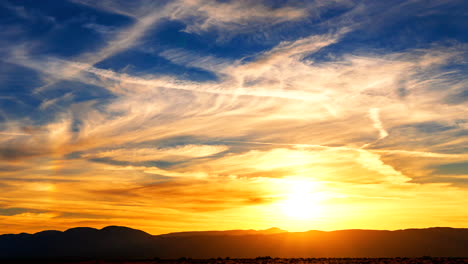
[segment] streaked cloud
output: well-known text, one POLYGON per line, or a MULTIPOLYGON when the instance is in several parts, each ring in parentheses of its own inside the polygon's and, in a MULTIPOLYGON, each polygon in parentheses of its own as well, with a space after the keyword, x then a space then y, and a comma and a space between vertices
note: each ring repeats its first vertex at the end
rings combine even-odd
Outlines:
POLYGON ((380 139, 386 138, 384 137, 388 136, 388 132, 384 129, 381 120, 380 122, 379 112, 379 108, 373 108, 369 110, 369 115, 374 124, 373 123, 374 127, 379 131, 380 139))
POLYGON ((307 10, 303 8, 291 6, 284 6, 277 8, 268 7, 264 1, 252 1, 248 0, 224 2, 192 0, 182 0, 176 3, 174 12, 169 16, 173 19, 192 20, 186 27, 186 31, 192 33, 207 31, 213 28, 228 31, 247 29, 246 25, 259 24, 263 25, 268 24, 275 24, 288 21, 293 21, 307 18, 307 10))
POLYGON ((160 160, 177 161, 181 159, 204 157, 209 156, 228 150, 228 146, 218 145, 185 145, 171 148, 148 148, 126 149, 119 149, 106 151, 93 154, 86 155, 83 157, 100 158, 112 158, 113 160, 138 162, 143 161, 160 160))

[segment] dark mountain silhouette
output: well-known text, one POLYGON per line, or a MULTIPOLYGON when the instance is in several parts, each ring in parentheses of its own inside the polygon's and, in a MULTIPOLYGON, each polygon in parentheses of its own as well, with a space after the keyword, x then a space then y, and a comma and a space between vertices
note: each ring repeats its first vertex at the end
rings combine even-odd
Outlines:
POLYGON ((223 236, 230 235, 234 236, 243 235, 266 234, 286 233, 287 231, 279 229, 279 228, 274 227, 269 229, 263 230, 252 230, 254 229, 246 230, 238 230, 216 231, 201 231, 183 232, 179 232, 160 235, 162 237, 176 237, 199 236, 223 236))
POLYGON ((165 258, 178 258, 182 257, 199 258, 225 257, 238 258, 251 258, 259 256, 284 257, 415 257, 428 256, 451 257, 468 257, 468 228, 440 228, 412 229, 392 231, 370 230, 346 230, 326 232, 322 231, 294 232, 288 232, 275 228, 261 231, 249 230, 216 231, 198 232, 184 232, 153 236, 142 231, 124 227, 110 226, 99 230, 92 228, 73 228, 63 232, 57 231, 45 231, 34 234, 9 234, 0 236, 0 259, 83 258, 126 259, 165 258))

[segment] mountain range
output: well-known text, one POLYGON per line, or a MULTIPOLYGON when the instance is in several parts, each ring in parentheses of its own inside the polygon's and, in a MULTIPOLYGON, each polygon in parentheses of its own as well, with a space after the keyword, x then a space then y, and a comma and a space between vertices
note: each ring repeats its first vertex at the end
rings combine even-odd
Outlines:
POLYGON ((380 230, 351 230, 325 231, 289 232, 276 228, 264 230, 245 230, 182 232, 159 235, 152 235, 140 230, 117 226, 109 226, 101 229, 82 227, 72 228, 65 231, 44 231, 33 234, 22 233, 0 235, 0 259, 50 259, 61 258, 146 259, 158 258, 173 259, 184 257, 191 258, 211 258, 220 257, 243 258, 254 258, 260 256, 283 257, 419 257, 423 256, 444 257, 468 257, 468 228, 452 228, 440 227, 421 229, 409 229, 392 231, 380 230))

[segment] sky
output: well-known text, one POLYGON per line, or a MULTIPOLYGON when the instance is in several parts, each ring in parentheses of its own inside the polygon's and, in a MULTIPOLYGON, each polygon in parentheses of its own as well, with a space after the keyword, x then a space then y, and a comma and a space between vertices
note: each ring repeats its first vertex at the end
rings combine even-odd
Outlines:
POLYGON ((280 228, 291 231, 355 229, 388 229, 421 228, 437 226, 468 227, 468 154, 467 149, 468 3, 463 0, 418 0, 372 1, 350 0, 173 0, 169 1, 71 0, 5 0, 0 2, 0 233, 36 232, 47 229, 62 230, 77 226, 102 227, 110 225, 128 226, 154 234, 182 231, 280 228))

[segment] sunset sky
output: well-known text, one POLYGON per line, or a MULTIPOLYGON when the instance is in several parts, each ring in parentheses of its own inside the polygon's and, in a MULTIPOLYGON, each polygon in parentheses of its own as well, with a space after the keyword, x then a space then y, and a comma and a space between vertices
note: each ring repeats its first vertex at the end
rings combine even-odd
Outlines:
POLYGON ((118 225, 140 229, 153 234, 193 230, 260 229, 276 227, 291 231, 352 229, 399 229, 437 226, 468 227, 468 120, 466 99, 468 95, 468 4, 466 0, 424 0, 391 1, 323 0, 308 1, 290 0, 177 0, 167 1, 69 0, 5 0, 0 2, 0 233, 36 232, 47 229, 63 230, 78 226, 100 227, 118 225))

